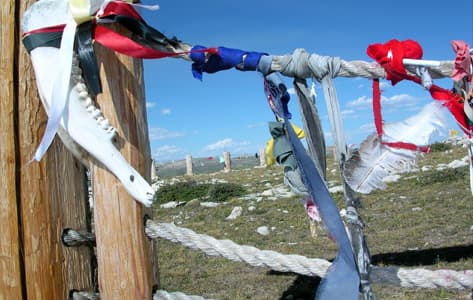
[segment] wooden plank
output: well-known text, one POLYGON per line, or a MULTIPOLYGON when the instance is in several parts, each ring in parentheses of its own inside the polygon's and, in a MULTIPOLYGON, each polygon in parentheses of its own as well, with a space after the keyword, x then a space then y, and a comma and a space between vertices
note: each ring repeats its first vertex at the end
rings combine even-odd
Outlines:
MULTIPOLYGON (((47 120, 46 114, 40 102, 33 71, 29 56, 23 47, 19 45, 18 66, 19 81, 18 86, 18 125, 17 129, 18 143, 18 155, 20 163, 19 178, 20 193, 19 198, 23 245, 21 249, 24 257, 24 282, 27 299, 67 299, 70 289, 93 289, 91 252, 88 248, 74 249, 63 246, 61 239, 62 231, 66 228, 87 228, 87 217, 88 209, 85 170, 72 156, 57 137, 44 157, 40 162, 31 161, 35 151, 41 140, 47 120)), ((21 1, 19 5, 20 19, 22 14, 34 1, 21 1)))
MULTIPOLYGON (((92 168, 94 199, 94 216, 97 246, 97 255, 99 278, 99 287, 101 299, 151 299, 152 288, 157 282, 157 270, 154 263, 155 254, 152 249, 152 242, 144 235, 144 215, 146 211, 142 205, 134 200, 126 191, 116 177, 103 167, 95 164, 92 168)), ((142 61, 114 53, 96 44, 95 48, 103 86, 103 93, 96 98, 104 115, 118 131, 118 139, 117 143, 124 158, 149 181, 151 161, 144 92, 143 73, 142 61)))
POLYGON ((14 20, 15 16, 15 1, 3 1, 0 5, 0 48, 1 54, 0 59, 0 100, 0 167, 2 171, 0 190, 1 195, 0 202, 0 227, 2 231, 0 238, 0 299, 22 299, 20 247, 19 225, 17 203, 17 172, 18 168, 16 160, 17 145, 15 139, 16 98, 15 83, 15 71, 13 62, 15 58, 15 39, 16 29, 14 20))

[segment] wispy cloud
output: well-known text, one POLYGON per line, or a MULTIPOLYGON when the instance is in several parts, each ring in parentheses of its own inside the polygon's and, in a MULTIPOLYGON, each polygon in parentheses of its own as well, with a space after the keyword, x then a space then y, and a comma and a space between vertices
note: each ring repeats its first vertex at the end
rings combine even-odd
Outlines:
POLYGON ((180 137, 184 136, 184 133, 180 132, 174 132, 164 128, 152 127, 154 128, 149 128, 149 136, 150 140, 161 140, 171 138, 180 137))
POLYGON ((383 92, 384 91, 390 88, 391 86, 390 84, 384 81, 382 82, 380 82, 380 88, 383 92))
POLYGON ((341 111, 341 115, 345 117, 348 116, 353 116, 355 114, 355 110, 347 109, 348 110, 343 110, 341 111))
POLYGON ((233 146, 234 143, 232 139, 230 138, 226 138, 222 140, 220 140, 212 144, 205 146, 203 150, 206 151, 211 151, 220 150, 233 146))
MULTIPOLYGON (((381 96, 381 102, 383 106, 399 107, 400 106, 406 107, 407 106, 414 106, 418 105, 420 99, 410 95, 406 94, 400 94, 389 97, 381 96)), ((366 109, 372 107, 372 97, 362 96, 354 100, 347 103, 347 107, 361 109, 366 109)))
POLYGON ((161 161, 163 160, 167 160, 171 157, 175 156, 176 154, 183 153, 182 149, 174 145, 166 145, 159 147, 154 150, 153 155, 156 159, 161 161))
POLYGON ((359 128, 361 132, 374 132, 376 128, 375 129, 375 125, 372 121, 371 123, 367 123, 360 126, 359 128))
POLYGON ((160 112, 160 115, 170 115, 171 113, 171 109, 167 108, 164 109, 163 108, 160 112))
POLYGON ((154 102, 146 102, 146 108, 151 108, 155 107, 156 103, 154 102))
POLYGON ((265 122, 258 122, 260 123, 256 123, 247 125, 247 128, 251 129, 254 128, 264 127, 268 126, 267 124, 269 123, 265 122))

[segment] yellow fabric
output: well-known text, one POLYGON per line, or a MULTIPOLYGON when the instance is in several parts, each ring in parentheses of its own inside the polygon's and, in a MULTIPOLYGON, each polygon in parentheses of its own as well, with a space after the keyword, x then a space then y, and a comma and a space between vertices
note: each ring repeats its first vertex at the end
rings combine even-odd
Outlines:
MULTIPOLYGON (((267 142, 266 147, 265 153, 266 155, 266 162, 267 166, 269 166, 275 163, 276 161, 274 157, 273 152, 274 139, 272 138, 267 142)), ((295 132, 298 138, 301 139, 305 137, 305 134, 303 130, 296 125, 292 123, 291 124, 291 125, 295 132)))

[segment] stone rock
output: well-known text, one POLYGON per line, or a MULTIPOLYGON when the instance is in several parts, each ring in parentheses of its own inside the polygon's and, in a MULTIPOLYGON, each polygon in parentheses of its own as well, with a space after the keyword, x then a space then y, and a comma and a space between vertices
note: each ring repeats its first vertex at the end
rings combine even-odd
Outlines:
POLYGON ((258 227, 256 231, 261 235, 265 235, 263 236, 269 235, 270 231, 268 227, 266 226, 262 226, 258 227))
POLYGON ((227 220, 234 220, 240 216, 242 212, 242 207, 238 206, 236 207, 234 207, 231 213, 226 219, 227 220))

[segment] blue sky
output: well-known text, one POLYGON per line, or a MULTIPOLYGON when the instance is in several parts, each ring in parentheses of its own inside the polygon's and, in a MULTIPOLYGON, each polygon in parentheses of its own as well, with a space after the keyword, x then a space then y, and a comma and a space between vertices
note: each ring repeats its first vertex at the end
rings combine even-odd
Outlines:
MULTIPOLYGON (((451 40, 463 40, 473 48, 473 0, 443 1, 342 1, 317 1, 311 0, 289 1, 274 0, 246 1, 200 1, 142 0, 143 4, 158 4, 161 8, 156 11, 139 10, 147 23, 169 37, 175 36, 190 45, 221 46, 278 55, 291 54, 296 48, 303 48, 311 53, 339 57, 347 61, 356 60, 373 61, 365 52, 369 44, 384 43, 392 39, 414 39, 423 47, 424 59, 435 60, 453 60, 455 55, 451 45, 451 40)), ((165 58, 154 60, 144 60, 146 100, 152 157, 157 161, 179 160, 190 154, 194 157, 220 156, 226 150, 234 156, 259 152, 270 137, 267 125, 274 117, 265 99, 261 74, 254 72, 243 72, 233 69, 211 74, 204 74, 202 82, 192 77, 191 63, 181 59, 165 58)), ((374 131, 373 115, 371 107, 371 80, 360 78, 339 78, 335 78, 335 85, 343 116, 343 124, 347 143, 358 145, 367 136, 374 131)), ((384 121, 391 122, 402 120, 416 113, 426 104, 433 101, 427 91, 412 82, 402 82, 393 87, 388 81, 383 81, 383 94, 382 111, 384 121)), ((332 144, 323 95, 320 85, 316 84, 317 104, 328 146, 332 144)), ((296 96, 292 94, 289 108, 293 115, 293 122, 301 126, 296 96)), ((434 81, 442 87, 451 88, 453 82, 449 79, 434 81)), ((287 87, 292 88, 292 79, 285 77, 287 87)), ((456 125, 452 123, 452 128, 457 129, 456 125)))

